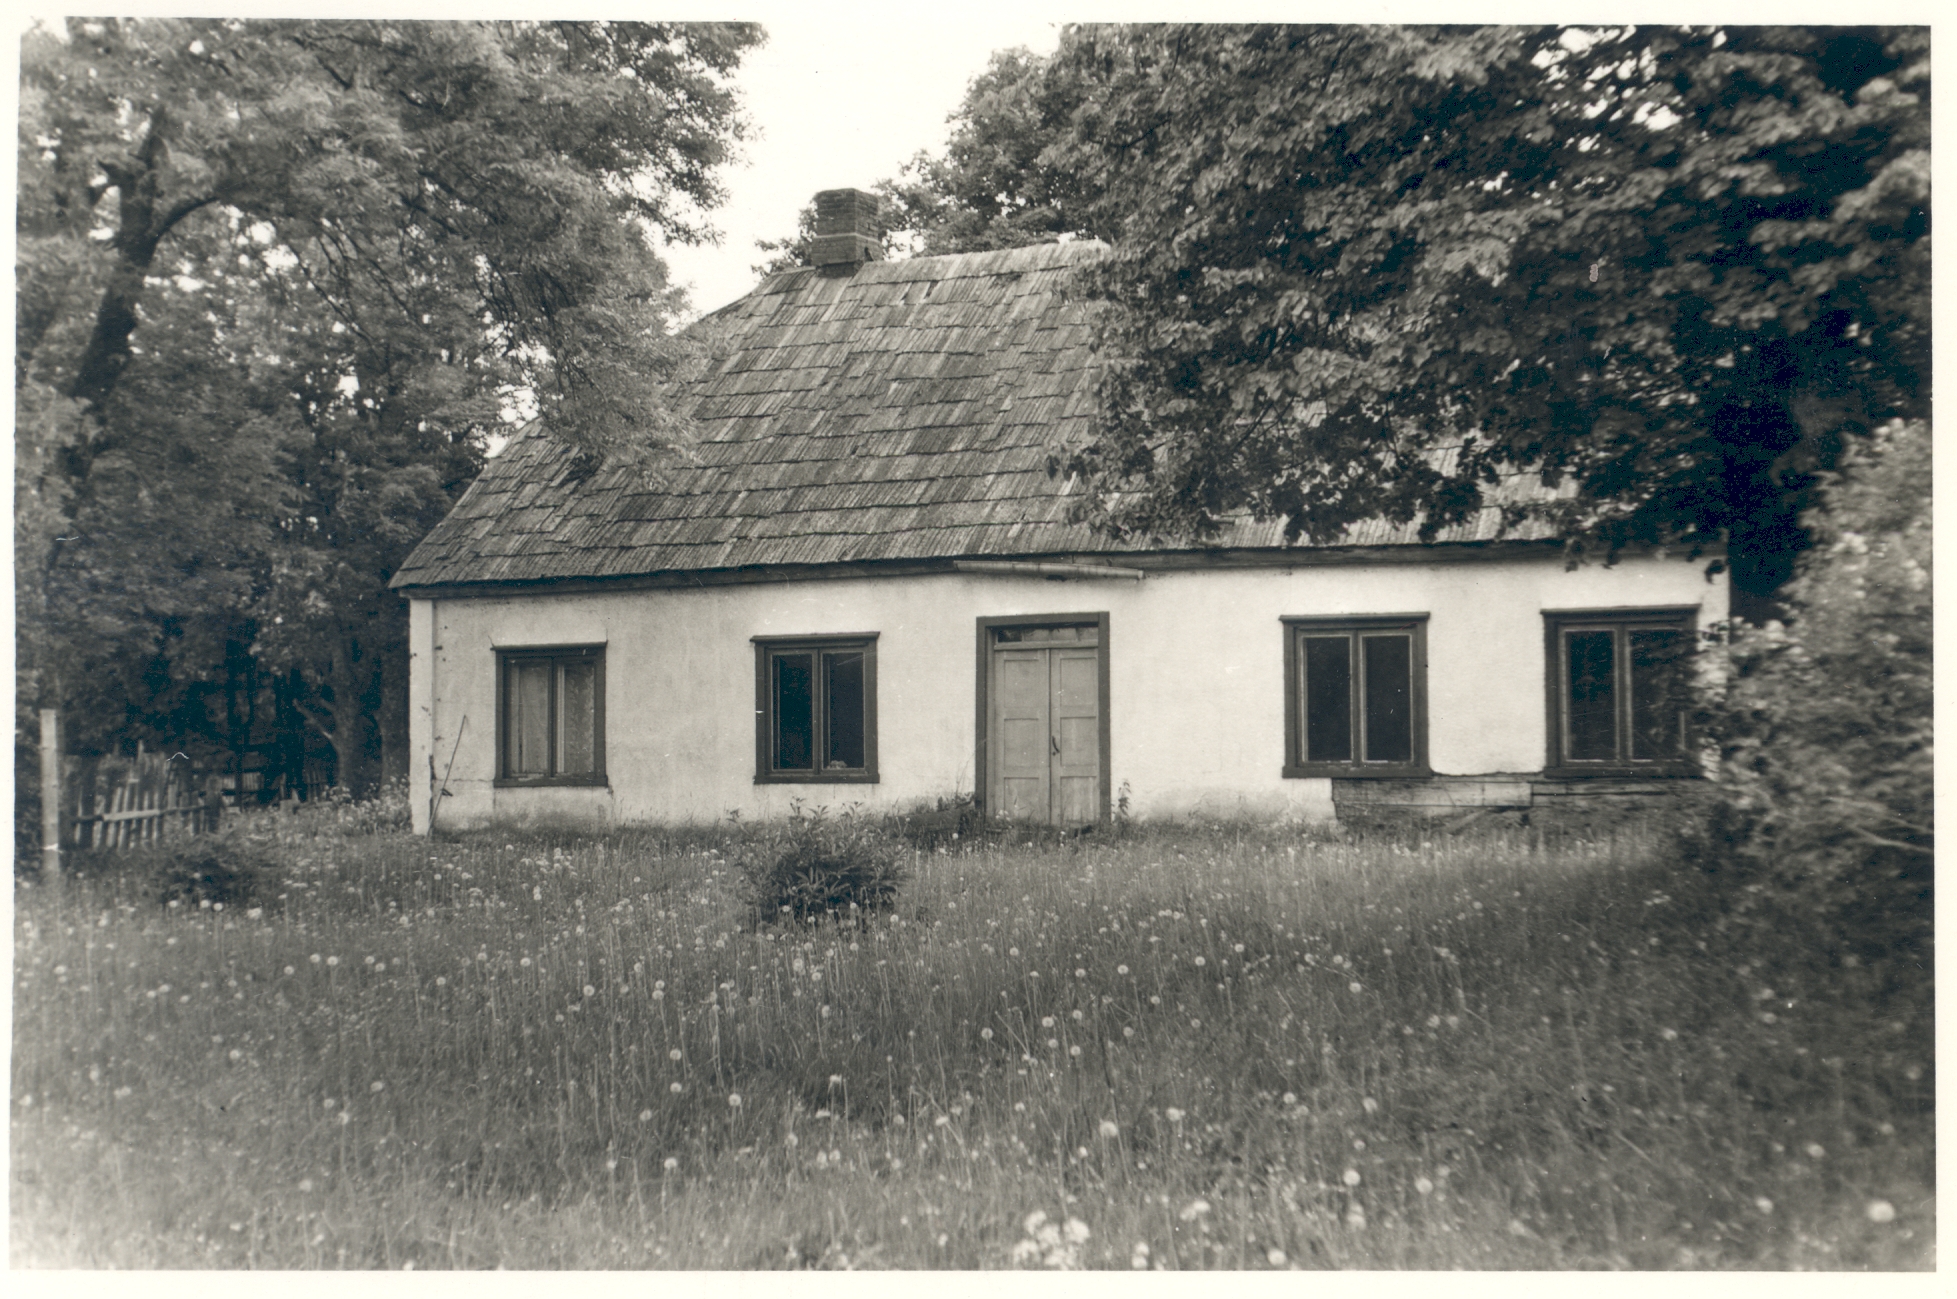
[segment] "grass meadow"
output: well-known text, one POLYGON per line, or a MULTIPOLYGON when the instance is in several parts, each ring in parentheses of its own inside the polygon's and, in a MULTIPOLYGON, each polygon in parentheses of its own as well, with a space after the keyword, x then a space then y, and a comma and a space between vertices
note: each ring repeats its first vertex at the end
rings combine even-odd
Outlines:
POLYGON ((1711 881, 1671 865, 1658 834, 1546 842, 1519 834, 1421 841, 1220 826, 920 852, 895 912, 860 924, 756 930, 744 922, 724 844, 713 832, 423 840, 309 812, 265 820, 281 863, 247 905, 165 907, 142 877, 94 865, 55 891, 16 887, 11 1096, 11 1263, 16 1267, 303 1268, 1921 1269, 1934 1266, 1933 1026, 1928 974, 1856 963, 1721 921, 1711 881))

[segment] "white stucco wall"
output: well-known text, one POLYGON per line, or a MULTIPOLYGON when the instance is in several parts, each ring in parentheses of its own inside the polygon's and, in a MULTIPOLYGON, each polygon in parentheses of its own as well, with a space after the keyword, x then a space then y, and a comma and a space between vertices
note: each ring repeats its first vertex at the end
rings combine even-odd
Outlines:
POLYGON ((1724 579, 1707 580, 1704 563, 1634 556, 1613 567, 1570 569, 1548 554, 1513 560, 1192 570, 1131 579, 1068 580, 960 574, 472 600, 413 601, 411 725, 417 830, 428 827, 430 754, 438 778, 453 760, 438 818, 447 829, 540 818, 606 823, 714 821, 736 808, 747 818, 783 815, 791 802, 897 808, 973 788, 976 618, 1106 611, 1109 615, 1111 778, 1138 816, 1235 815, 1330 817, 1329 781, 1284 778, 1284 616, 1427 613, 1428 757, 1437 774, 1539 772, 1546 756, 1544 610, 1699 605, 1702 626, 1727 616, 1724 579), (751 637, 877 632, 878 785, 755 785, 754 662, 751 637), (606 644, 606 788, 495 788, 495 649, 600 642, 606 644))

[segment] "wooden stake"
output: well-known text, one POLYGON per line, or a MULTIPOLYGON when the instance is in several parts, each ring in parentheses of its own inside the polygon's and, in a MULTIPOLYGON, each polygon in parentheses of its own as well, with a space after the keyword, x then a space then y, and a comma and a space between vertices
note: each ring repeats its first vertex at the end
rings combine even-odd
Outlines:
POLYGON ((62 814, 62 752, 59 712, 51 708, 40 709, 40 741, 43 860, 43 877, 51 885, 59 885, 62 875, 61 846, 62 814))

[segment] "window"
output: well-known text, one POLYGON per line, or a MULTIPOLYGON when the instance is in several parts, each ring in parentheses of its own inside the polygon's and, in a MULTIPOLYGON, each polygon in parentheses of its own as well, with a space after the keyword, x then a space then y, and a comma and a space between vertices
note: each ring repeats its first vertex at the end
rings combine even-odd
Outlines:
POLYGON ((604 785, 604 646, 578 646, 498 651, 498 785, 604 785))
POLYGON ((1695 644, 1695 609, 1661 609, 1546 613, 1549 677, 1549 753, 1546 773, 1553 776, 1691 774, 1685 729, 1690 703, 1687 673, 1695 644))
POLYGON ((839 637, 755 640, 757 665, 756 705, 757 783, 876 783, 876 635, 839 637))
POLYGON ((1427 774, 1424 613, 1358 618, 1285 618, 1287 736, 1286 777, 1329 776, 1411 776, 1427 774))

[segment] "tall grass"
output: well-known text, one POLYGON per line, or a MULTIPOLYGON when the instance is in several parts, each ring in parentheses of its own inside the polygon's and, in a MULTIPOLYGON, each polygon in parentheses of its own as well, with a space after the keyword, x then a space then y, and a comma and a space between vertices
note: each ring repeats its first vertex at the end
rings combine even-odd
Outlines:
POLYGON ((863 924, 751 928, 714 835, 432 841, 273 821, 280 867, 250 908, 164 907, 123 873, 78 879, 62 897, 17 893, 12 1129, 15 1266, 312 1267, 1921 1267, 1933 1265, 1932 1028, 1927 980, 1830 960, 1724 926, 1709 883, 1670 864, 1656 837, 1544 846, 1519 837, 1421 843, 1217 829, 919 854, 895 913, 863 924))

